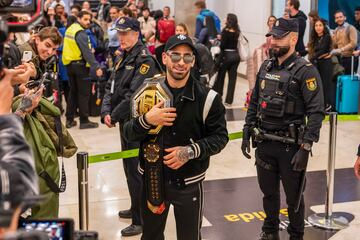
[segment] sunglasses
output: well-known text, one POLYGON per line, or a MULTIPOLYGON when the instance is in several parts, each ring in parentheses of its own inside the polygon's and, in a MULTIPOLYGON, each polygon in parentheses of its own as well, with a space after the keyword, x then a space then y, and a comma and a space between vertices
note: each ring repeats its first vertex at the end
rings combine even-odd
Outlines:
POLYGON ((194 58, 194 55, 190 54, 186 54, 182 55, 178 53, 177 53, 170 52, 166 53, 170 58, 173 63, 177 63, 181 61, 182 58, 185 64, 189 64, 193 62, 194 58))

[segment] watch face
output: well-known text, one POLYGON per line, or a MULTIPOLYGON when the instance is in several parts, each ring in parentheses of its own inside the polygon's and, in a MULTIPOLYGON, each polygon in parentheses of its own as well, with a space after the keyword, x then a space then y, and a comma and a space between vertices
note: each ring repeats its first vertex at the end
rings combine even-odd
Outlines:
POLYGON ((306 143, 304 144, 303 145, 303 149, 307 150, 308 151, 312 150, 311 149, 311 144, 307 143, 306 143))

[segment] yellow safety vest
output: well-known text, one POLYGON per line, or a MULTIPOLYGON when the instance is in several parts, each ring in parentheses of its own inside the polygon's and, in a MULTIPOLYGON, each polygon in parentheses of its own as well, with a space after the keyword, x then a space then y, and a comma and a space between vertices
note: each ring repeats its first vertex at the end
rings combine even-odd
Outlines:
MULTIPOLYGON (((78 32, 84 30, 84 29, 80 24, 76 23, 74 23, 67 29, 65 33, 62 60, 63 64, 66 65, 70 64, 73 61, 78 61, 83 59, 82 56, 81 51, 76 42, 75 37, 78 32)), ((89 37, 88 36, 89 49, 91 49, 91 46, 89 37)), ((90 66, 87 62, 86 66, 88 67, 90 66)))

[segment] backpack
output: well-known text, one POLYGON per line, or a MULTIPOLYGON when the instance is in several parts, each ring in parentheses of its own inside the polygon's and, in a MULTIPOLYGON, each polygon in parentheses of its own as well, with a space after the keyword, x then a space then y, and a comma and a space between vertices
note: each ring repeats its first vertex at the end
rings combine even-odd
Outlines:
POLYGON ((208 16, 214 17, 213 18, 215 22, 215 26, 219 34, 221 31, 221 21, 220 19, 214 12, 207 9, 204 10, 201 11, 201 12, 198 16, 201 21, 202 22, 203 22, 205 17, 208 16))
POLYGON ((195 46, 196 52, 197 50, 196 64, 198 65, 200 73, 203 75, 206 74, 210 74, 215 64, 211 54, 208 48, 204 45, 200 43, 196 43, 195 46))
POLYGON ((175 35, 175 22, 176 21, 163 18, 158 21, 158 26, 157 30, 159 31, 159 41, 162 43, 166 43, 169 38, 174 35, 175 35))
MULTIPOLYGON (((40 194, 46 195, 46 199, 38 206, 32 207, 32 218, 58 218, 59 202, 59 193, 64 192, 66 187, 66 179, 63 161, 62 164, 62 174, 60 174, 58 156, 61 157, 69 158, 75 154, 77 150, 77 147, 72 137, 60 120, 61 114, 59 109, 46 99, 42 98, 39 103, 38 107, 34 109, 31 114, 27 114, 24 120, 24 135, 29 145, 31 146, 35 163, 36 171, 39 176, 39 186, 40 194), (60 182, 60 187, 58 186, 60 182)), ((13 99, 12 111, 15 111, 22 101, 22 96, 18 96, 13 99)))

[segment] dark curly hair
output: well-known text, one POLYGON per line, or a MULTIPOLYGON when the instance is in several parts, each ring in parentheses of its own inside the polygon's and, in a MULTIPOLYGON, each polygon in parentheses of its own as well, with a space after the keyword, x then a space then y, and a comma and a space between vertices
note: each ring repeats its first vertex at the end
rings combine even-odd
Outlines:
POLYGON ((318 40, 320 38, 315 30, 315 26, 317 22, 321 22, 324 27, 323 34, 324 35, 330 34, 329 30, 327 26, 327 21, 325 19, 319 18, 321 19, 315 19, 314 24, 313 22, 312 29, 310 35, 310 37, 308 45, 309 52, 309 56, 313 55, 314 51, 314 47, 316 40, 318 40))

